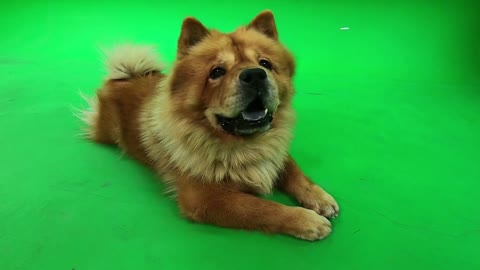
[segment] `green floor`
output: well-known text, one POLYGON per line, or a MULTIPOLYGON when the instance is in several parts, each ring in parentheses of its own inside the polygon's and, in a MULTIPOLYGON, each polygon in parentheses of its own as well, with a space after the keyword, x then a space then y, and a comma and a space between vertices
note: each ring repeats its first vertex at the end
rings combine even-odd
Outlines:
MULTIPOLYGON (((458 1, 390 1, 386 3, 367 1, 290 1, 295 4, 280 4, 286 1, 241 1, 234 3, 218 1, 138 1, 98 1, 55 4, 44 1, 19 1, 15 4, 2 2, 0 10, 0 269, 77 270, 96 269, 365 269, 480 269, 480 215, 478 193, 480 184, 480 5, 458 1), (181 20, 188 15, 195 15, 207 25, 230 31, 240 23, 246 23, 264 8, 272 9, 276 16, 281 38, 295 54, 298 62, 296 107, 298 111, 298 124, 291 152, 306 173, 332 193, 341 205, 341 216, 333 222, 335 231, 328 239, 312 243, 282 236, 231 230, 190 223, 179 217, 175 203, 161 195, 162 188, 150 171, 111 148, 95 145, 78 137, 81 123, 70 113, 70 106, 82 107, 79 91, 91 94, 100 83, 103 75, 96 47, 124 41, 156 43, 167 62, 173 61, 181 20)), ((280 193, 271 198, 289 204, 294 203, 280 193)))

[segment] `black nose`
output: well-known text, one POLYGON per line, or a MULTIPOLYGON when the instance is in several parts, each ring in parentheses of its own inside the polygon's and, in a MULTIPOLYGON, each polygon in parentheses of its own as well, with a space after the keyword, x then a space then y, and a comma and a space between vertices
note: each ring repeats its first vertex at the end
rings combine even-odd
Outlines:
POLYGON ((239 76, 240 81, 248 85, 254 85, 259 83, 263 83, 267 77, 266 71, 260 68, 250 68, 252 69, 247 69, 241 72, 239 76))

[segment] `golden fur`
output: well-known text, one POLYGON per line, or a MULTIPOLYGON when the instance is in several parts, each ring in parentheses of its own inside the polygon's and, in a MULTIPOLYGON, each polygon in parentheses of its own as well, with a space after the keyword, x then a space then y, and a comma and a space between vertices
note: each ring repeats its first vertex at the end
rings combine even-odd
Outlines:
POLYGON ((261 13, 248 25, 228 34, 205 28, 200 22, 193 18, 185 18, 178 44, 177 59, 170 74, 161 74, 162 67, 152 49, 142 46, 126 46, 118 48, 107 55, 107 80, 99 90, 90 110, 85 113, 89 138, 100 143, 117 144, 128 154, 155 170, 175 193, 182 213, 194 221, 214 224, 227 227, 288 234, 308 240, 320 239, 330 234, 330 222, 324 217, 335 217, 338 213, 338 206, 333 198, 307 178, 288 154, 294 120, 294 113, 291 102, 294 93, 292 82, 295 66, 293 58, 286 48, 278 41, 278 36, 272 12, 266 11, 261 13), (238 74, 246 69, 258 66, 259 59, 268 59, 273 67, 271 71, 265 68, 269 85, 269 103, 274 113, 273 120, 267 130, 248 136, 238 136, 225 132, 217 121, 216 115, 232 117, 239 109, 238 74), (285 206, 258 198, 253 194, 267 194, 276 186, 295 198, 306 208, 285 206), (209 79, 209 74, 214 66, 222 66, 228 71, 221 79, 209 79))

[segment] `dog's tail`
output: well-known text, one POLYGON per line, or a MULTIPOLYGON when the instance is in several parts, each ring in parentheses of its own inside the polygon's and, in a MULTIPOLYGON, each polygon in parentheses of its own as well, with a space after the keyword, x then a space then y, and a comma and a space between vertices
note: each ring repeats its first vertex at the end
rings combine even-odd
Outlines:
POLYGON ((165 67, 163 63, 159 59, 157 54, 152 46, 130 45, 131 44, 119 46, 110 51, 105 51, 105 64, 107 72, 107 79, 112 80, 123 79, 127 79, 145 75, 154 72, 161 72, 165 67))

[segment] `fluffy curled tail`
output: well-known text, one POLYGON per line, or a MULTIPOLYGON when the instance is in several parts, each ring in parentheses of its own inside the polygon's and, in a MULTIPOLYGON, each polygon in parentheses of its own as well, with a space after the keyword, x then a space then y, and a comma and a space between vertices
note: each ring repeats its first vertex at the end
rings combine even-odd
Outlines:
POLYGON ((145 75, 152 72, 159 72, 164 68, 164 64, 158 60, 158 56, 154 50, 154 48, 150 46, 138 45, 122 45, 108 52, 105 52, 105 64, 107 71, 107 79, 113 80, 120 79, 127 79, 145 75))

